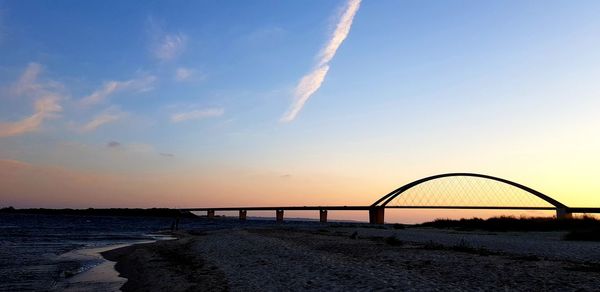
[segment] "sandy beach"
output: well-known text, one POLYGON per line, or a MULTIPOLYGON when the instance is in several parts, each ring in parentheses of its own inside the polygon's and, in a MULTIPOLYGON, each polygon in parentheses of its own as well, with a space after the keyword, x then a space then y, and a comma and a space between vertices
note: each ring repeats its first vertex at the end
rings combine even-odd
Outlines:
POLYGON ((228 229, 203 232, 182 232, 175 234, 179 239, 130 246, 103 252, 105 258, 117 262, 115 266, 121 277, 128 279, 121 289, 125 291, 214 291, 346 290, 495 290, 499 289, 537 291, 557 290, 566 291, 597 291, 600 286, 600 244, 596 242, 574 242, 562 240, 562 232, 517 233, 463 232, 420 228, 394 229, 390 226, 383 228, 373 228, 363 225, 320 226, 282 225, 228 229))

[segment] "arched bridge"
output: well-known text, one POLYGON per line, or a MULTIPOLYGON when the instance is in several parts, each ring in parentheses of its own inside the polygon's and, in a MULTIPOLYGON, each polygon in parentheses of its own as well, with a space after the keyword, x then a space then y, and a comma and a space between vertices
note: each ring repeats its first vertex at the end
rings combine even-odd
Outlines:
POLYGON ((319 210, 320 222, 327 222, 327 210, 369 210, 369 223, 384 224, 385 208, 416 209, 494 209, 517 210, 555 210, 558 218, 568 218, 573 213, 600 213, 600 208, 570 207, 540 192, 521 184, 508 180, 488 175, 473 173, 446 173, 423 178, 404 185, 385 195, 369 206, 299 206, 277 207, 234 207, 212 208, 194 208, 180 209, 184 211, 207 211, 207 217, 214 217, 216 211, 239 211, 240 220, 245 220, 247 211, 263 211, 267 210, 276 211, 277 222, 283 221, 284 210, 319 210))

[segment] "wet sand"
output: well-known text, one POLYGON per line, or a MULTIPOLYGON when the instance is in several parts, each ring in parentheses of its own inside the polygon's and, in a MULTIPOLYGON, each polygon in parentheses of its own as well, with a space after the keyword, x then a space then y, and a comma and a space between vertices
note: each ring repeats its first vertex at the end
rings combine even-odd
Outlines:
POLYGON ((61 255, 61 258, 80 261, 94 261, 98 263, 86 271, 77 274, 56 285, 53 290, 56 291, 88 291, 92 290, 99 291, 119 291, 120 287, 128 280, 121 277, 115 269, 115 262, 104 260, 100 253, 107 251, 128 246, 128 244, 121 244, 119 245, 108 246, 97 248, 90 248, 77 250, 61 255))
POLYGON ((227 290, 227 282, 223 273, 216 267, 208 263, 201 255, 194 252, 193 245, 197 244, 197 236, 178 234, 180 238, 176 240, 161 241, 153 243, 133 245, 101 253, 107 259, 118 263, 114 266, 121 276, 129 280, 120 288, 124 291, 216 291, 227 290))
POLYGON ((348 290, 473 290, 580 291, 598 291, 600 286, 600 243, 561 242, 559 233, 502 233, 452 232, 429 229, 410 229, 403 230, 329 226, 309 227, 274 225, 270 227, 219 230, 200 233, 179 233, 177 240, 135 245, 105 252, 103 256, 117 263, 115 267, 121 276, 128 279, 122 288, 125 291, 212 291, 348 290), (570 246, 569 253, 582 255, 564 258, 548 256, 548 247, 557 245, 570 246), (531 247, 531 240, 536 240, 537 249, 531 247), (518 249, 520 243, 527 249, 518 249), (448 238, 460 239, 457 243, 448 238), (489 242, 500 242, 496 246, 489 242))
POLYGON ((148 240, 136 241, 132 243, 120 244, 98 247, 78 249, 68 252, 59 256, 60 260, 81 262, 88 263, 82 267, 82 271, 76 273, 72 276, 66 277, 63 281, 57 282, 51 291, 66 291, 70 292, 83 291, 101 291, 105 292, 120 291, 122 286, 126 283, 127 279, 120 276, 115 267, 116 262, 108 260, 101 254, 108 251, 125 248, 134 245, 148 244, 163 240, 171 240, 176 238, 164 235, 154 234, 154 240, 148 240))

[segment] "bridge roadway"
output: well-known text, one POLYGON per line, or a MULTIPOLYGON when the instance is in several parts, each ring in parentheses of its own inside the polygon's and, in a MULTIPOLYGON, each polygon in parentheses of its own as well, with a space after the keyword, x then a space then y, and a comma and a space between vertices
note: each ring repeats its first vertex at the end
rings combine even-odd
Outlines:
POLYGON ((208 208, 183 208, 179 211, 190 212, 207 211, 207 218, 213 218, 216 211, 239 211, 239 220, 246 220, 247 215, 247 211, 276 211, 276 222, 282 222, 284 217, 284 211, 312 210, 319 211, 320 218, 320 222, 327 223, 327 210, 342 210, 347 211, 356 210, 369 211, 369 222, 373 224, 384 224, 384 208, 393 209, 464 209, 487 210, 556 210, 558 218, 568 218, 574 213, 600 213, 600 208, 577 207, 558 209, 555 207, 532 207, 510 206, 271 206, 269 207, 230 207, 208 208))

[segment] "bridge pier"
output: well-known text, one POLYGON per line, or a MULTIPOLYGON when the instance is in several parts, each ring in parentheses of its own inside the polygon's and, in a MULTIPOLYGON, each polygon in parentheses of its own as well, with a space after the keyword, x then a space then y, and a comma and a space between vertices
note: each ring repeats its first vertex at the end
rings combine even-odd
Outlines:
POLYGON ((240 211, 239 209, 239 220, 241 221, 245 221, 247 216, 247 210, 245 210, 241 209, 240 211))
POLYGON ((371 207, 369 210, 369 223, 372 224, 384 224, 384 215, 385 207, 382 207, 378 206, 376 207, 371 207))
POLYGON ((322 210, 319 210, 320 220, 321 223, 327 223, 327 215, 328 211, 324 209, 320 209, 322 210))
POLYGON ((573 217, 572 212, 567 208, 557 208, 556 211, 556 218, 559 219, 572 219, 573 217))
POLYGON ((210 219, 214 218, 215 214, 215 211, 213 210, 207 210, 207 218, 212 218, 210 219))
POLYGON ((276 222, 278 223, 282 223, 283 221, 284 214, 284 210, 283 209, 279 209, 277 210, 276 211, 276 222))

